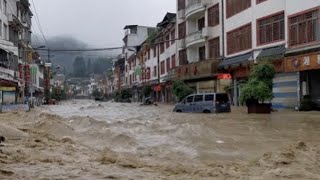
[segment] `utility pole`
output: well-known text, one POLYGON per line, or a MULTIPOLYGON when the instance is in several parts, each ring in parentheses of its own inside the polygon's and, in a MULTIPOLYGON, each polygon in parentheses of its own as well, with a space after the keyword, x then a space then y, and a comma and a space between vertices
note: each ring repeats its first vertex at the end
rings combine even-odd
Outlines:
POLYGON ((48 63, 51 63, 50 56, 51 56, 50 53, 50 49, 48 47, 48 63))

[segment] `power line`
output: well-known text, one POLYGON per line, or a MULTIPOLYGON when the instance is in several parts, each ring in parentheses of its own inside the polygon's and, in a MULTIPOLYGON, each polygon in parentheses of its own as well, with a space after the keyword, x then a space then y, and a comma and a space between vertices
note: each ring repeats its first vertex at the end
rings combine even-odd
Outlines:
POLYGON ((47 47, 48 45, 48 43, 46 38, 43 32, 43 31, 39 18, 36 8, 34 1, 35 0, 32 0, 32 2, 34 9, 35 13, 36 17, 35 15, 36 22, 40 31, 41 34, 46 44, 47 47))

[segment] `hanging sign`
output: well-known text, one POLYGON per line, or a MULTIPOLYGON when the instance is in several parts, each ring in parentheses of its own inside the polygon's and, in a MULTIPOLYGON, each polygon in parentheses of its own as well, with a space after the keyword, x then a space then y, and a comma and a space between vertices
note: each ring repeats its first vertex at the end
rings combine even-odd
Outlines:
POLYGON ((232 79, 232 76, 229 74, 219 74, 217 77, 217 79, 232 79))

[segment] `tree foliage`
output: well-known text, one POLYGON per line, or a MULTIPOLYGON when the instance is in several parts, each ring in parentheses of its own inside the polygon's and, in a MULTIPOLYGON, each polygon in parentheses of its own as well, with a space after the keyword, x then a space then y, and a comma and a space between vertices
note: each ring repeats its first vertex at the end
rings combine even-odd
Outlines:
POLYGON ((273 86, 273 79, 275 75, 275 69, 273 65, 269 63, 263 63, 261 64, 255 65, 252 69, 250 74, 249 81, 246 83, 242 85, 241 90, 240 102, 243 103, 247 102, 249 100, 256 100, 263 103, 266 101, 271 101, 273 98, 273 94, 272 90, 273 86))
POLYGON ((182 81, 175 81, 173 85, 173 92, 180 102, 182 100, 189 95, 193 93, 193 90, 182 81))
POLYGON ((150 86, 145 86, 143 89, 143 94, 147 97, 148 95, 149 97, 152 91, 152 87, 150 86))

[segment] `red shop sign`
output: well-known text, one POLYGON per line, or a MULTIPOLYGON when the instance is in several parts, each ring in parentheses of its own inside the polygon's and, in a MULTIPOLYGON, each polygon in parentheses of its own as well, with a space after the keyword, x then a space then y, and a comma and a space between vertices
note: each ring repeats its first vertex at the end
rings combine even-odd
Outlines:
POLYGON ((219 74, 217 77, 217 79, 232 79, 232 76, 229 74, 219 74))
POLYGON ((159 85, 155 86, 154 86, 153 90, 154 88, 154 91, 159 92, 161 91, 161 86, 159 85))

